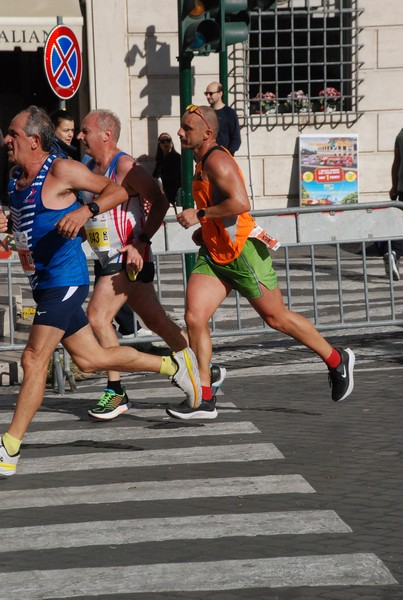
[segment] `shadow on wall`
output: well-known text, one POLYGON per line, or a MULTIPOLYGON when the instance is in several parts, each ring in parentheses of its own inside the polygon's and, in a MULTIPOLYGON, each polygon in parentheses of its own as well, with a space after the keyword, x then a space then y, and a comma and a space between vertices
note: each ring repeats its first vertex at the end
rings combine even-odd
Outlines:
MULTIPOLYGON (((139 94, 141 98, 148 97, 147 105, 142 111, 140 117, 151 117, 158 118, 162 116, 168 116, 172 115, 172 96, 179 96, 179 64, 172 66, 171 52, 171 48, 169 44, 165 42, 160 42, 155 32, 155 26, 151 25, 147 27, 144 44, 144 50, 140 49, 137 45, 133 45, 125 57, 125 62, 128 68, 134 66, 137 57, 145 58, 145 65, 140 70, 138 74, 139 79, 143 78, 147 78, 147 82, 139 94)), ((192 88, 194 72, 192 68, 192 88)))

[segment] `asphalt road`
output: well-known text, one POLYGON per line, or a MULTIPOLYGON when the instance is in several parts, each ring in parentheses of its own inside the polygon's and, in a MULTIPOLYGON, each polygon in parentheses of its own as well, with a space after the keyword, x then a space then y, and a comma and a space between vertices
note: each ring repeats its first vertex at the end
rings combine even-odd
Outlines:
MULTIPOLYGON (((42 408, 26 436, 17 475, 0 481, 0 600, 56 598, 234 600, 249 598, 261 600, 401 600, 403 596, 403 565, 401 391, 403 387, 402 332, 396 328, 385 331, 357 331, 349 336, 327 335, 337 345, 351 347, 357 354, 355 389, 348 401, 332 403, 325 366, 311 353, 281 336, 263 335, 249 339, 216 340, 214 358, 229 371, 219 401, 219 418, 211 422, 179 422, 165 416, 165 406, 183 400, 179 391, 161 378, 148 375, 125 376, 125 383, 135 407, 111 423, 93 423, 85 414, 96 399, 105 380, 95 376, 80 382, 77 393, 60 396, 48 389, 42 408)), ((0 388, 0 431, 4 431, 19 388, 0 388)))

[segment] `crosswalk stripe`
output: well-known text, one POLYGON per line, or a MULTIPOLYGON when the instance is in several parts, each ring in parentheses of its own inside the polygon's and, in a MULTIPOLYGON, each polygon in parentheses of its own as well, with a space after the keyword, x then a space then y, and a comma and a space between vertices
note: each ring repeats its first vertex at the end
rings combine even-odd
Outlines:
MULTIPOLYGON (((50 423, 60 421, 76 421, 83 420, 83 415, 72 414, 65 409, 55 410, 54 411, 43 409, 37 412, 34 417, 33 422, 38 423, 50 423)), ((140 405, 136 404, 129 409, 120 419, 124 418, 127 414, 142 418, 153 417, 168 417, 164 407, 156 407, 150 404, 140 405)), ((231 414, 241 412, 233 402, 218 402, 217 407, 218 411, 222 411, 222 414, 231 414)), ((0 426, 8 425, 11 421, 13 415, 13 411, 0 411, 0 426)))
POLYGON ((223 462, 237 462, 284 459, 283 455, 272 443, 257 443, 253 444, 226 445, 165 449, 143 450, 132 446, 123 451, 106 452, 104 448, 99 452, 77 455, 49 456, 38 458, 24 458, 18 465, 18 475, 75 471, 86 471, 94 469, 108 469, 142 467, 151 466, 195 464, 209 464, 223 462))
POLYGON ((174 563, 102 568, 88 568, 57 570, 44 570, 9 572, 2 573, 2 595, 9 600, 21 600, 21 590, 36 590, 35 596, 31 595, 29 600, 36 600, 40 598, 70 598, 86 596, 146 593, 189 592, 203 591, 311 586, 345 586, 392 585, 398 583, 376 555, 369 553, 354 553, 337 555, 268 558, 249 560, 237 560, 198 562, 193 567, 193 563, 174 563))
POLYGON ((89 427, 71 430, 61 429, 27 433, 24 439, 24 443, 37 444, 59 444, 71 443, 83 440, 87 441, 107 441, 153 439, 187 437, 261 434, 260 430, 251 422, 212 423, 204 424, 199 423, 195 424, 168 421, 160 425, 156 424, 151 429, 137 426, 127 427, 116 427, 104 424, 97 427, 89 427))
POLYGON ((164 481, 149 481, 123 482, 116 484, 104 484, 87 486, 43 488, 24 490, 0 491, 0 511, 14 509, 55 506, 62 506, 83 504, 88 505, 92 504, 151 501, 233 496, 309 493, 316 493, 301 475, 292 475, 271 475, 251 477, 242 477, 199 479, 164 481))
POLYGON ((0 552, 25 551, 105 545, 132 544, 173 540, 210 539, 238 536, 244 537, 285 535, 351 533, 351 528, 346 525, 333 510, 312 510, 243 514, 228 514, 218 515, 212 514, 200 516, 118 520, 60 524, 0 529, 0 552))

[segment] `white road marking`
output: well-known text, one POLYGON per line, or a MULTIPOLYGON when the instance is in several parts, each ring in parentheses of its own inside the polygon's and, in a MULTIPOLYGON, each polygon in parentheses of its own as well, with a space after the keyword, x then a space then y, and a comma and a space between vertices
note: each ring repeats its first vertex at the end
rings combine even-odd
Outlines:
POLYGON ((172 563, 121 567, 68 569, 62 570, 46 570, 3 572, 1 578, 2 598, 9 600, 20 600, 22 594, 32 600, 66 598, 105 595, 115 596, 121 594, 214 591, 243 589, 332 586, 369 586, 392 585, 398 583, 379 559, 372 553, 350 554, 320 556, 284 557, 265 559, 216 561, 191 563, 172 563))
POLYGON ((84 546, 131 544, 177 540, 212 539, 237 536, 242 537, 342 533, 352 533, 351 528, 346 525, 333 510, 312 510, 310 511, 291 511, 247 514, 197 515, 185 517, 176 517, 85 522, 25 527, 17 527, 0 529, 0 537, 1 541, 0 552, 31 551, 49 549, 86 547, 84 546))
POLYGON ((199 498, 272 494, 316 493, 301 475, 294 475, 271 475, 252 477, 241 477, 163 481, 126 482, 86 486, 46 488, 24 490, 0 491, 0 511, 4 510, 39 507, 76 505, 81 504, 89 505, 93 504, 169 500, 176 500, 192 498, 199 498))
POLYGON ((95 441, 100 442, 104 441, 133 440, 190 437, 255 434, 261 434, 260 430, 251 422, 209 423, 188 424, 178 421, 168 421, 161 426, 157 424, 145 427, 141 424, 137 424, 131 427, 115 427, 104 423, 94 426, 71 430, 60 429, 47 431, 29 432, 24 437, 24 444, 66 444, 78 441, 95 441))
POLYGON ((110 469, 154 466, 191 464, 195 465, 212 464, 223 462, 237 462, 284 459, 283 454, 271 443, 257 443, 253 444, 225 445, 167 449, 137 450, 135 446, 124 451, 108 451, 106 456, 106 448, 99 452, 92 452, 85 454, 80 454, 53 456, 54 455, 38 458, 23 458, 18 465, 18 475, 28 475, 42 473, 55 473, 73 471, 88 471, 94 469, 110 469))

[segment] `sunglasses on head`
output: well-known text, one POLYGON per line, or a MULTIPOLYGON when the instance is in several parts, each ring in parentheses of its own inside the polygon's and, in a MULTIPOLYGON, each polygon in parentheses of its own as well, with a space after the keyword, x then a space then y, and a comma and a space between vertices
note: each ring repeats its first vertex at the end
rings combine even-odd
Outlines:
POLYGON ((208 128, 208 129, 212 129, 211 128, 209 124, 200 110, 198 105, 191 104, 186 107, 186 111, 190 113, 190 114, 194 113, 198 115, 204 122, 208 128))
POLYGON ((172 139, 168 138, 161 138, 159 141, 159 143, 171 143, 172 141, 172 139))

